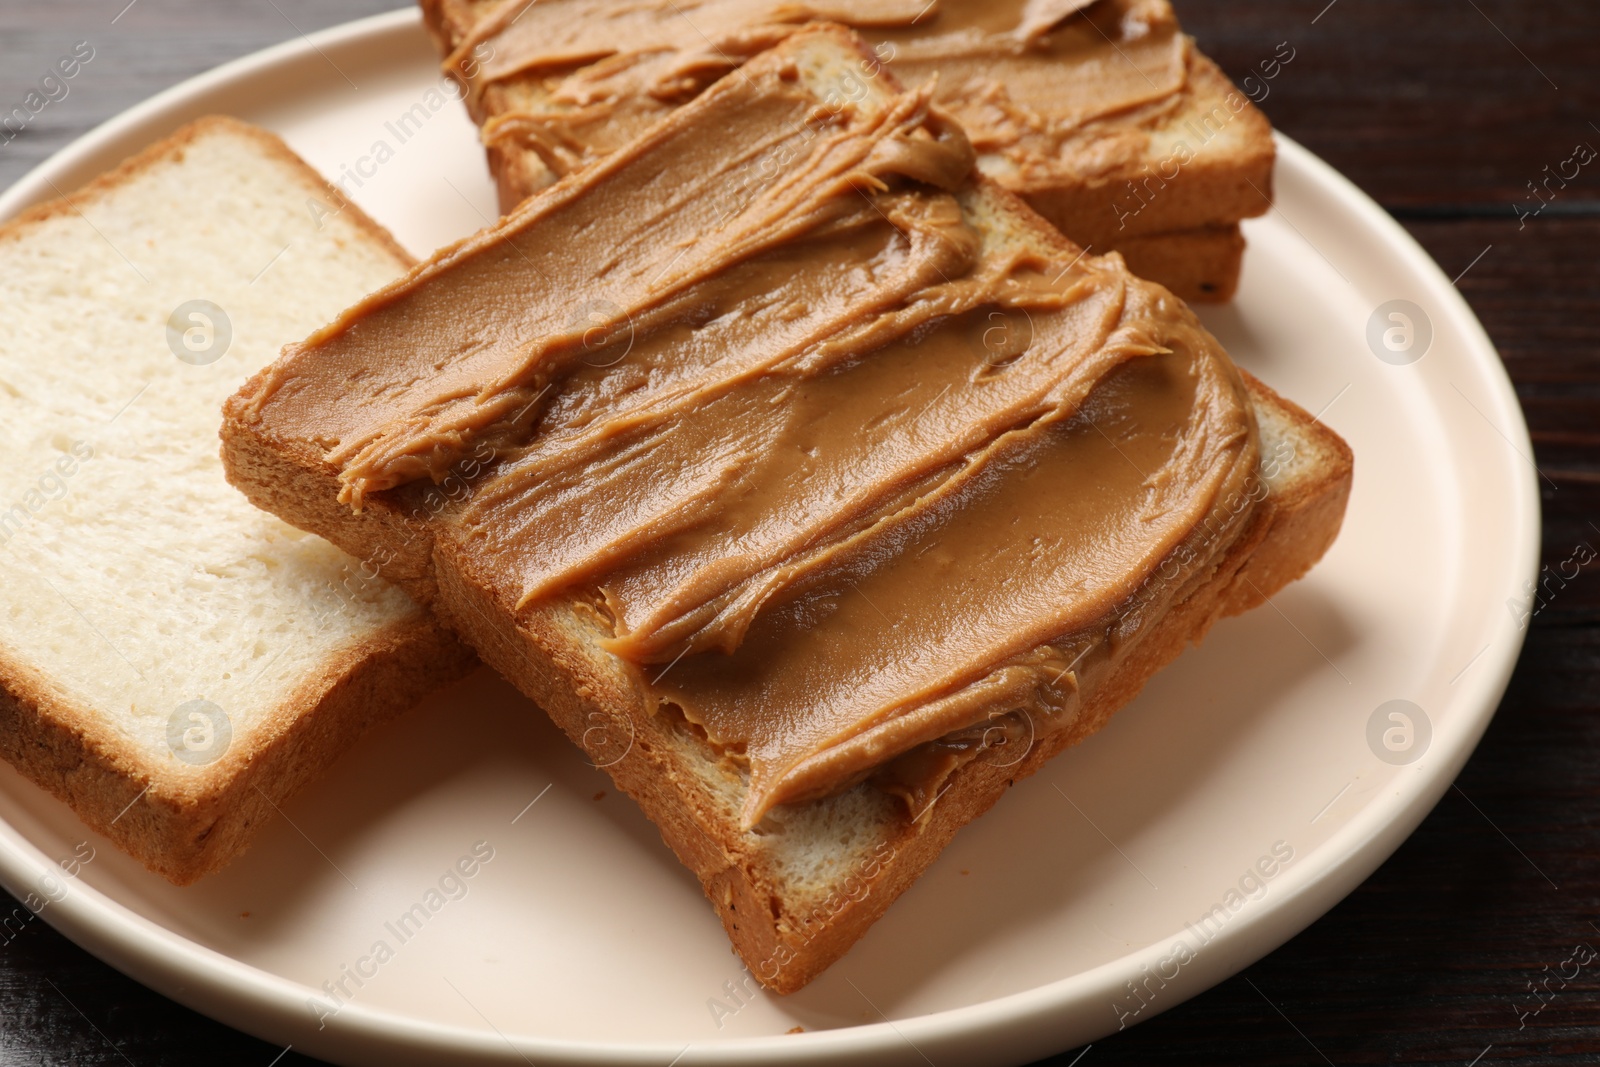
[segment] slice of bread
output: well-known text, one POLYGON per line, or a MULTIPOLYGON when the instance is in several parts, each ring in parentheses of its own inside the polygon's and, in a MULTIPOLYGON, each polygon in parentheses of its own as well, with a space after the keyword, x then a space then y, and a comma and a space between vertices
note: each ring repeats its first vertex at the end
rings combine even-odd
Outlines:
POLYGON ((193 123, 67 198, 38 206, 0 227, 0 430, 7 461, 0 473, 0 582, 6 589, 0 627, 0 754, 26 776, 70 805, 86 824, 175 883, 186 884, 235 858, 283 800, 330 765, 363 732, 471 666, 471 654, 402 593, 329 544, 259 511, 225 481, 216 451, 220 404, 245 378, 349 302, 404 271, 411 260, 387 233, 346 202, 275 136, 229 118, 193 123))
MULTIPOLYGON (((626 153, 571 176, 486 232, 452 246, 251 381, 225 406, 224 458, 229 478, 259 505, 360 555, 386 560, 386 573, 424 602, 551 716, 642 807, 683 862, 696 872, 742 958, 760 981, 778 993, 799 989, 844 952, 939 853, 955 831, 993 805, 1009 784, 1098 728, 1160 668, 1223 616, 1257 605, 1314 564, 1338 532, 1351 481, 1351 454, 1338 437, 1253 379, 1242 380, 1258 428, 1260 504, 1210 565, 1185 568, 1185 594, 1143 630, 1135 649, 1085 689, 1077 718, 1014 752, 962 762, 933 801, 914 816, 903 801, 868 781, 819 799, 780 805, 750 830, 742 826, 752 785, 745 765, 711 743, 704 730, 651 697, 666 671, 649 673, 605 650, 611 627, 583 591, 521 605, 519 590, 493 578, 457 519, 498 460, 457 466, 438 488, 423 481, 366 494, 360 512, 342 502, 346 416, 340 397, 363 398, 375 383, 417 381, 388 337, 429 336, 450 349, 455 323, 469 317, 477 329, 450 371, 504 339, 462 299, 502 303, 497 291, 481 291, 488 270, 529 294, 527 322, 573 320, 585 295, 561 283, 530 287, 541 254, 552 271, 581 258, 544 223, 583 230, 632 213, 583 208, 585 193, 607 182, 671 190, 676 212, 641 203, 621 228, 630 250, 605 257, 605 284, 620 287, 695 248, 681 231, 699 232, 696 213, 720 208, 683 197, 680 172, 691 165, 715 176, 735 219, 726 228, 744 234, 740 200, 773 158, 793 159, 776 132, 764 158, 745 136, 718 140, 746 105, 746 86, 772 85, 776 97, 797 80, 813 94, 810 112, 868 56, 836 29, 799 32, 746 66, 744 80, 727 79, 666 119, 626 153), (658 146, 687 144, 719 153, 672 170, 649 154, 658 146), (449 288, 456 270, 473 279, 473 294, 449 288)), ((1131 316, 1116 333, 1155 353, 1173 336, 1205 336, 1190 311, 1158 287, 1131 278, 1117 256, 1086 258, 1014 195, 981 178, 958 194, 963 222, 980 235, 986 261, 1067 264, 1126 294, 1131 316)), ((886 77, 873 79, 853 106, 863 128, 882 129, 881 110, 907 99, 886 77)), ((425 377, 418 385, 430 411, 451 399, 491 394, 459 373, 446 387, 425 377)), ((790 223, 767 206, 748 210, 781 229, 790 223)), ((799 301, 773 304, 805 313, 799 301)))
MULTIPOLYGON (((980 155, 980 168, 1019 195, 1076 243, 1098 253, 1121 251, 1137 275, 1159 282, 1187 301, 1225 302, 1236 292, 1244 246, 1236 223, 1269 210, 1275 149, 1268 120, 1197 47, 1188 48, 1186 86, 1175 103, 1152 115, 1138 109, 1101 118, 1079 131, 1049 167, 1022 167, 1014 156, 998 151, 980 155)), ((501 126, 507 136, 489 134, 509 117, 559 113, 566 105, 554 99, 567 81, 582 78, 584 66, 553 71, 516 74, 490 81, 467 98, 474 120, 485 126, 488 159, 503 213, 560 177, 526 138, 515 135, 516 123, 501 126)), ((485 19, 527 0, 419 0, 426 26, 443 56, 450 57, 485 19)), ((609 144, 627 140, 681 98, 620 110, 607 122, 604 137, 609 144)), ((1165 0, 1100 0, 1137 12, 1141 19, 1175 19, 1165 0)), ((576 19, 595 17, 587 0, 559 0, 576 19)), ((917 24, 937 33, 939 16, 930 14, 917 24)), ((946 0, 940 10, 978 3, 983 0, 946 0)), ((492 55, 494 41, 478 44, 479 55, 492 55)), ((574 146, 579 152, 597 151, 593 143, 574 146)), ((1114 24, 1116 11, 1099 17, 1114 24)))

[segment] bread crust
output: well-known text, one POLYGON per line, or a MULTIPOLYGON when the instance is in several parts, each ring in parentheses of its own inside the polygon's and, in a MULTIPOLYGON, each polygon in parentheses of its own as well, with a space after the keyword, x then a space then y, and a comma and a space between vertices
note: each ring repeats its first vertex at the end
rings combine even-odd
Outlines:
MULTIPOLYGON (((156 762, 129 748, 98 712, 76 703, 44 674, 0 650, 0 755, 31 781, 67 804, 88 826, 172 882, 184 886, 223 867, 244 851, 256 831, 275 814, 276 806, 329 767, 366 731, 415 704, 422 695, 469 672, 476 657, 449 631, 420 611, 336 652, 264 716, 258 730, 236 742, 221 759, 201 769, 175 760, 156 762)), ((191 123, 66 196, 31 207, 0 226, 0 243, 23 240, 34 225, 56 217, 78 213, 156 164, 179 161, 194 142, 220 132, 252 142, 314 194, 331 197, 363 235, 392 256, 401 270, 415 262, 387 231, 339 193, 275 135, 229 116, 208 116, 191 123)))
POLYGON ((129 750, 98 714, 64 699, 37 671, 0 655, 0 754, 24 776, 71 807, 84 823, 175 885, 187 885, 225 866, 245 850, 256 832, 277 814, 277 806, 336 762, 363 734, 415 704, 422 695, 468 672, 475 659, 453 634, 423 615, 391 626, 337 653, 268 714, 249 744, 235 744, 219 761, 193 773, 175 760, 162 767, 129 750))
POLYGON ((30 225, 62 215, 74 214, 158 163, 182 160, 185 149, 201 138, 220 131, 255 142, 257 146, 296 173, 310 191, 331 197, 357 228, 398 260, 402 270, 414 265, 415 259, 391 234, 306 163, 275 134, 229 115, 208 115, 192 121, 164 139, 153 144, 63 196, 30 207, 0 224, 0 241, 18 239, 30 225))
POLYGON ((1129 269, 1137 276, 1158 281, 1187 303, 1224 303, 1236 294, 1247 244, 1238 224, 1169 233, 1130 237, 1116 243, 1116 249, 1123 257, 1129 269))

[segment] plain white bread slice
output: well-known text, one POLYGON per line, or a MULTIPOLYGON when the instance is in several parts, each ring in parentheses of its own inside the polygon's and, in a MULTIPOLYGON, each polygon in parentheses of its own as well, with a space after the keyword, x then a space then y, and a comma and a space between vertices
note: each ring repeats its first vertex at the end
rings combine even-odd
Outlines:
POLYGON ((85 822, 174 882, 186 883, 232 860, 282 799, 334 760, 364 730, 470 666, 471 657, 400 592, 324 541, 260 512, 224 480, 216 446, 221 402, 280 349, 409 266, 405 252, 272 135, 228 118, 196 122, 65 200, 42 205, 0 228, 0 640, 0 756, 72 806, 85 822))

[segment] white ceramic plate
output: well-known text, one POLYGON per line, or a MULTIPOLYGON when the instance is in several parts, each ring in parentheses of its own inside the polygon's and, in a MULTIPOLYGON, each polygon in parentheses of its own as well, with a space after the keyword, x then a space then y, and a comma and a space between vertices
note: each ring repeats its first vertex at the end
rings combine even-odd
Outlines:
MULTIPOLYGON (((810 1063, 840 1056, 913 1065, 1024 1062, 1148 1018, 1223 979, 1287 940, 1354 888, 1412 831, 1457 774, 1496 708, 1523 639, 1511 602, 1537 567, 1538 501, 1527 430, 1501 364, 1481 328, 1440 270, 1377 206, 1303 148, 1281 140, 1276 210, 1246 227, 1251 246, 1238 301, 1203 316, 1239 361, 1345 435, 1358 460, 1345 529, 1324 562, 1270 605, 1220 625, 1096 736, 1017 788, 955 843, 846 958, 800 994, 782 999, 751 993, 710 907, 643 817, 527 703, 487 673, 471 678, 362 744, 329 778, 297 798, 242 861, 196 888, 175 890, 97 840, 98 857, 59 890, 42 917, 93 953, 185 1004, 263 1037, 343 1064, 810 1063), (494 857, 404 945, 388 927, 481 840, 494 857), (1367 337, 1375 309, 1395 299, 1413 302, 1411 364, 1380 361, 1367 337), (1414 703, 1411 749, 1404 750, 1406 722, 1373 715, 1392 699, 1414 703), (349 996, 337 1013, 319 1016, 307 1003, 342 981, 349 996), (394 958, 361 963, 384 940, 394 958)), ((0 198, 0 217, 85 180, 199 114, 228 111, 281 132, 419 255, 493 217, 493 192, 473 130, 458 103, 428 96, 438 86, 435 55, 412 11, 345 26, 232 63, 139 105, 63 151, 0 198), (420 103, 426 113, 402 144, 397 121, 420 103), (377 141, 395 154, 376 166, 377 141)), ((0 775, 0 883, 17 896, 38 888, 87 835, 68 810, 5 769, 0 775)), ((1402 345, 1405 321, 1380 317, 1377 345, 1402 345)))

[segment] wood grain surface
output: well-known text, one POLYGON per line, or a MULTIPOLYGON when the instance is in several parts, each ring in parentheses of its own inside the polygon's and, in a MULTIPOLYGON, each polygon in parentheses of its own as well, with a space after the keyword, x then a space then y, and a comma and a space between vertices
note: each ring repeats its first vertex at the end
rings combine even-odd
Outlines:
MULTIPOLYGON (((1590 964, 1556 993, 1530 993, 1580 946, 1600 946, 1600 565, 1569 583, 1534 620, 1525 651, 1499 715, 1454 788, 1396 855, 1345 901, 1289 944, 1224 984, 1139 1026, 1048 1062, 1089 1067, 1116 1064, 1584 1064, 1600 1062, 1600 964, 1590 964)), ((1581 142, 1600 143, 1600 2, 1577 0, 1175 0, 1186 27, 1235 79, 1259 78, 1255 92, 1274 124, 1341 170, 1402 221, 1458 283, 1504 356, 1531 426, 1543 482, 1546 562, 1560 563, 1581 543, 1600 544, 1600 165, 1587 167, 1534 216, 1531 190, 1581 142), (1295 58, 1266 81, 1260 68, 1286 41, 1295 58)), ((0 152, 0 187, 116 112, 191 75, 278 41, 394 6, 387 0, 63 0, 45 4, 0 4, 0 111, 9 110, 76 41, 90 41, 96 53, 69 88, 0 152)), ((220 1026, 140 987, 36 921, 0 944, 0 1065, 303 1065, 315 1062, 220 1026)))

